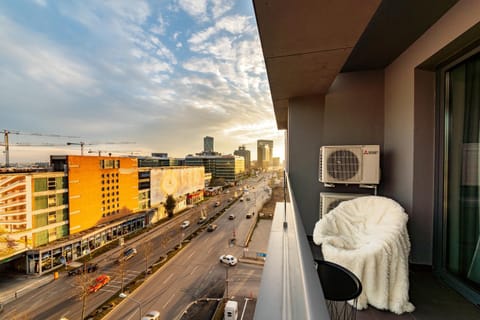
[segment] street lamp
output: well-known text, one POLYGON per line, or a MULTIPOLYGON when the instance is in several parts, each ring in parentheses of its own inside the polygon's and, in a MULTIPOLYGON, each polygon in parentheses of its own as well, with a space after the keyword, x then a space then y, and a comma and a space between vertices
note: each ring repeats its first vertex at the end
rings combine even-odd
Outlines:
POLYGON ((132 301, 136 303, 138 305, 139 311, 139 319, 141 320, 142 314, 141 302, 140 302, 133 298, 122 292, 122 293, 119 294, 119 297, 122 298, 127 298, 132 301))

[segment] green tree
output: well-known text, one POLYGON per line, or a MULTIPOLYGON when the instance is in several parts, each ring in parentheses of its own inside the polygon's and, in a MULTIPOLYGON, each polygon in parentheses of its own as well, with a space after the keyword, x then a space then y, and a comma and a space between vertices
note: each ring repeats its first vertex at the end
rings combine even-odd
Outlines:
POLYGON ((176 208, 176 202, 175 198, 171 195, 168 195, 166 201, 164 205, 166 212, 167 210, 168 216, 169 218, 173 217, 175 206, 176 208))

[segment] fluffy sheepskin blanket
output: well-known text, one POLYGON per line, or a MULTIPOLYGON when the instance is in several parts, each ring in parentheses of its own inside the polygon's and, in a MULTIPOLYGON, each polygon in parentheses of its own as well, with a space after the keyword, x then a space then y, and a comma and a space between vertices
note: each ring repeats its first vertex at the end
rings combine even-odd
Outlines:
POLYGON ((340 264, 354 273, 361 281, 364 290, 358 298, 357 306, 359 310, 366 309, 368 304, 380 309, 389 310, 397 314, 413 311, 415 307, 409 301, 409 294, 408 259, 410 248, 410 243, 406 226, 408 217, 403 208, 396 202, 386 197, 372 196, 366 196, 342 202, 316 223, 313 235, 314 242, 321 247, 325 260, 340 264))

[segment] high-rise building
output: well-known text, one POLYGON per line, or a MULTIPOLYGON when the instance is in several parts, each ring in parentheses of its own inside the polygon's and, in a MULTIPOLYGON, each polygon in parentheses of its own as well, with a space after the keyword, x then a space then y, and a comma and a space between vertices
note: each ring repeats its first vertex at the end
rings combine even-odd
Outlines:
POLYGON ((214 151, 214 138, 209 136, 205 136, 207 137, 204 137, 204 153, 213 153, 214 151))
POLYGON ((257 140, 257 166, 261 168, 267 168, 271 166, 272 164, 273 144, 273 140, 257 140))
POLYGON ((236 150, 234 151, 234 155, 240 156, 244 157, 245 161, 245 168, 247 171, 250 170, 251 164, 251 154, 249 150, 246 150, 245 146, 239 146, 238 150, 236 150))

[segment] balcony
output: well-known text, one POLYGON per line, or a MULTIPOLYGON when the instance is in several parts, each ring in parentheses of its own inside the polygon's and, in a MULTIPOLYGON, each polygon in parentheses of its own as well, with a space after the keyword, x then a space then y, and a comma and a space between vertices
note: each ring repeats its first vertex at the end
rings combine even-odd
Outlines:
MULTIPOLYGON (((311 238, 306 235, 290 184, 287 182, 288 187, 285 193, 289 195, 290 202, 277 203, 269 240, 268 257, 264 269, 255 314, 255 320, 268 319, 330 319, 326 307, 320 283, 315 269, 314 258, 320 258, 321 253, 318 247, 312 243, 311 238)), ((410 269, 410 300, 416 307, 415 312, 398 315, 385 311, 378 310, 370 306, 365 310, 357 311, 357 320, 396 320, 411 319, 415 320, 446 319, 480 319, 480 308, 471 303, 434 276, 431 268, 412 265, 410 269)))

